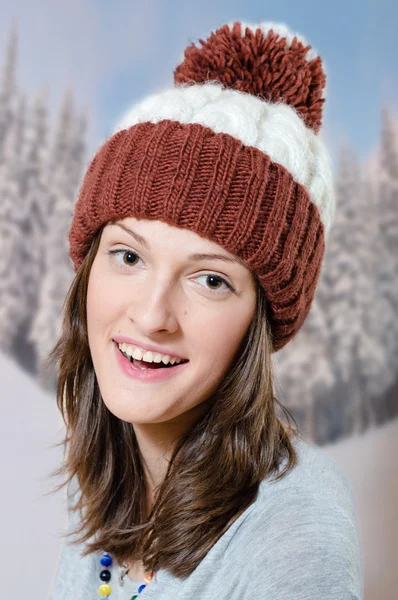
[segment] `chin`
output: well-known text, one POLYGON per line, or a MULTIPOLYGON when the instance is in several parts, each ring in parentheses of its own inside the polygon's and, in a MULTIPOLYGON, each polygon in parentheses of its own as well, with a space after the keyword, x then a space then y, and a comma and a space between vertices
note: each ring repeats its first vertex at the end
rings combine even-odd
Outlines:
POLYGON ((128 393, 128 399, 124 402, 121 393, 116 400, 114 390, 112 394, 112 399, 103 398, 104 403, 112 414, 117 418, 125 422, 133 424, 142 424, 161 423, 169 420, 170 416, 164 413, 160 414, 157 410, 152 413, 148 411, 148 405, 137 406, 136 403, 133 407, 133 401, 131 397, 131 392, 128 393))

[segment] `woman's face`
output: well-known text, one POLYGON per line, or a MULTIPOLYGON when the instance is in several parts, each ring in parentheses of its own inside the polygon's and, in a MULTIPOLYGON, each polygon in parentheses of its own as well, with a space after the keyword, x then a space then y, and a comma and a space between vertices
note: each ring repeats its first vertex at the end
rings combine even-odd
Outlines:
POLYGON ((229 258, 234 257, 216 244, 190 231, 171 226, 161 221, 141 220, 130 217, 117 222, 145 239, 146 243, 141 243, 119 225, 110 223, 104 228, 97 254, 93 263, 88 284, 87 307, 88 339, 93 363, 103 400, 110 411, 119 418, 130 423, 163 423, 188 424, 206 410, 211 396, 227 372, 235 354, 254 316, 256 301, 255 284, 250 270, 242 264, 210 258, 190 259, 189 254, 217 253, 229 258), (128 377, 119 364, 119 351, 113 340, 118 335, 126 336, 138 342, 170 350, 176 355, 188 359, 188 363, 164 380, 144 381, 128 377))

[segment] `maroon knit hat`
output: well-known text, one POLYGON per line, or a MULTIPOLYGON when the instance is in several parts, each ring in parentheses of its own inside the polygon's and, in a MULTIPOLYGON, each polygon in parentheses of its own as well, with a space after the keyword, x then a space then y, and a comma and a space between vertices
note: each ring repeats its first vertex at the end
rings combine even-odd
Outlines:
POLYGON ((147 98, 129 111, 114 132, 97 151, 84 177, 76 204, 69 235, 70 255, 77 271, 88 251, 94 234, 104 223, 128 217, 157 220, 198 233, 243 259, 249 268, 256 273, 266 295, 274 352, 283 347, 298 331, 310 310, 321 269, 327 235, 334 217, 335 203, 329 156, 319 136, 326 78, 321 59, 302 36, 292 33, 284 24, 264 23, 250 25, 236 22, 219 28, 197 47, 193 43, 186 48, 183 62, 175 70, 173 88, 147 98))

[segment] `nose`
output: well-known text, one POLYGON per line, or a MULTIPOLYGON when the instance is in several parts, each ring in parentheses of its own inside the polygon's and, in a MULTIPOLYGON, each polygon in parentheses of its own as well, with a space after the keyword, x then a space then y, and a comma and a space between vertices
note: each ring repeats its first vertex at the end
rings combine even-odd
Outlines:
POLYGON ((179 324, 177 315, 179 310, 178 298, 168 284, 152 286, 147 281, 147 285, 141 287, 129 305, 128 314, 129 319, 134 322, 137 328, 139 328, 143 336, 148 336, 159 331, 166 331, 169 333, 174 333, 178 330, 179 324))

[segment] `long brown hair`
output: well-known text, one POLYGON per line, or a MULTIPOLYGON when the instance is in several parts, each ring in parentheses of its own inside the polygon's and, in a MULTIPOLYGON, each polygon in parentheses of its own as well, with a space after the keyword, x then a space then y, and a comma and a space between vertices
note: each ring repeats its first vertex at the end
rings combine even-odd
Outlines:
POLYGON ((82 535, 71 543, 86 543, 82 556, 106 550, 120 561, 141 559, 146 570, 163 568, 180 578, 188 576, 225 531, 256 499, 260 482, 273 474, 275 480, 284 476, 297 464, 297 454, 289 438, 292 433, 300 436, 294 417, 274 396, 275 385, 272 361, 272 337, 268 324, 265 292, 256 279, 257 298, 255 315, 226 376, 214 394, 210 408, 184 434, 173 449, 166 476, 156 490, 153 504, 148 514, 146 481, 133 425, 114 416, 102 400, 88 345, 86 313, 86 299, 90 270, 98 249, 104 225, 97 231, 90 248, 72 283, 65 300, 62 332, 49 357, 50 362, 58 361, 57 403, 66 427, 63 464, 51 475, 65 479, 54 492, 76 479, 80 493, 72 511, 80 510, 79 527, 68 535, 82 535), (293 422, 296 427, 285 426, 276 413, 277 406, 284 411, 289 423, 293 422))

